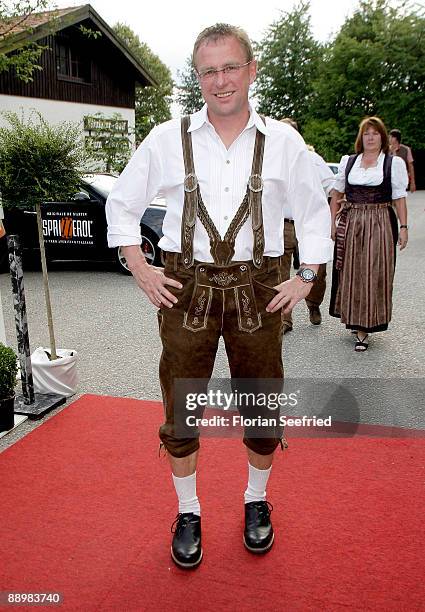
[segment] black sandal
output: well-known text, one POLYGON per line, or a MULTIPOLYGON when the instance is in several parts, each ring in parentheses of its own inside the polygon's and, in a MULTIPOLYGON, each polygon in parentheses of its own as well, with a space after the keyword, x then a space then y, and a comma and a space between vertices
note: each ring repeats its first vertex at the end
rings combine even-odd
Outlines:
POLYGON ((366 334, 366 336, 361 341, 358 336, 357 334, 356 337, 356 343, 354 349, 357 352, 363 352, 367 350, 369 344, 367 340, 368 338, 368 334, 366 334))

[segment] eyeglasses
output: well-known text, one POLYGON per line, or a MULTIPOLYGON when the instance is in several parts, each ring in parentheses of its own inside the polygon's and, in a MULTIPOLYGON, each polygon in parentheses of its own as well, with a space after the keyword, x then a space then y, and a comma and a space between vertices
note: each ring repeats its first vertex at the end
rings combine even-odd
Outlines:
POLYGON ((201 71, 197 71, 198 76, 202 80, 210 80, 221 72, 224 74, 229 75, 235 74, 242 68, 250 64, 254 60, 251 60, 243 64, 232 64, 228 65, 223 68, 219 69, 214 69, 212 68, 201 71))

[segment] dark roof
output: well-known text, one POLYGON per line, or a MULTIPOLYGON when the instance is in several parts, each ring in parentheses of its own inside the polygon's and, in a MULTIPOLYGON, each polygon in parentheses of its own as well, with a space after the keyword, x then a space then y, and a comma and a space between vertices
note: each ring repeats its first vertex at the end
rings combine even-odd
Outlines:
POLYGON ((144 85, 158 85, 156 80, 134 55, 109 26, 89 4, 81 6, 59 9, 18 17, 0 22, 0 53, 9 53, 39 39, 89 19, 119 50, 132 65, 137 74, 137 80, 144 85), (4 41, 1 36, 7 32, 7 37, 4 41))

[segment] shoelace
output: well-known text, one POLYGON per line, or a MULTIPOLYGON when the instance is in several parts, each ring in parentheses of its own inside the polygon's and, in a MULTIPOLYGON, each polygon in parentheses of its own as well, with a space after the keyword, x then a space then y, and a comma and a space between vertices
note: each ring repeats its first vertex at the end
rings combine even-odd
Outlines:
POLYGON ((257 510, 260 517, 268 519, 270 515, 273 510, 273 506, 269 501, 265 501, 263 502, 257 502, 258 505, 256 505, 257 510))
POLYGON ((177 533, 177 535, 179 535, 184 527, 186 527, 186 526, 189 521, 189 517, 187 516, 183 516, 183 514, 182 513, 178 513, 171 527, 171 533, 177 533))

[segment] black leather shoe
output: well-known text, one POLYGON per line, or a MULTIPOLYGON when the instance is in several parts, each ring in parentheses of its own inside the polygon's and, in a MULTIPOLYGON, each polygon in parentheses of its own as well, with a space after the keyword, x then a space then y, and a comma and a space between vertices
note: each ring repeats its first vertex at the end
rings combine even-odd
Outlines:
POLYGON ((282 326, 284 335, 289 332, 293 330, 293 326, 291 322, 285 321, 283 321, 282 326))
POLYGON ((172 533, 174 533, 171 549, 171 555, 173 560, 179 567, 187 569, 195 568, 201 562, 203 554, 201 543, 201 517, 193 513, 179 513, 171 528, 172 533))
POLYGON ((321 315, 320 308, 317 306, 309 306, 309 314, 310 322, 314 325, 320 325, 322 321, 322 317, 321 315))
POLYGON ((268 501, 257 501, 245 504, 245 519, 244 542, 246 548, 251 552, 260 554, 268 552, 272 547, 274 540, 274 534, 270 518, 270 514, 274 507, 268 501))

